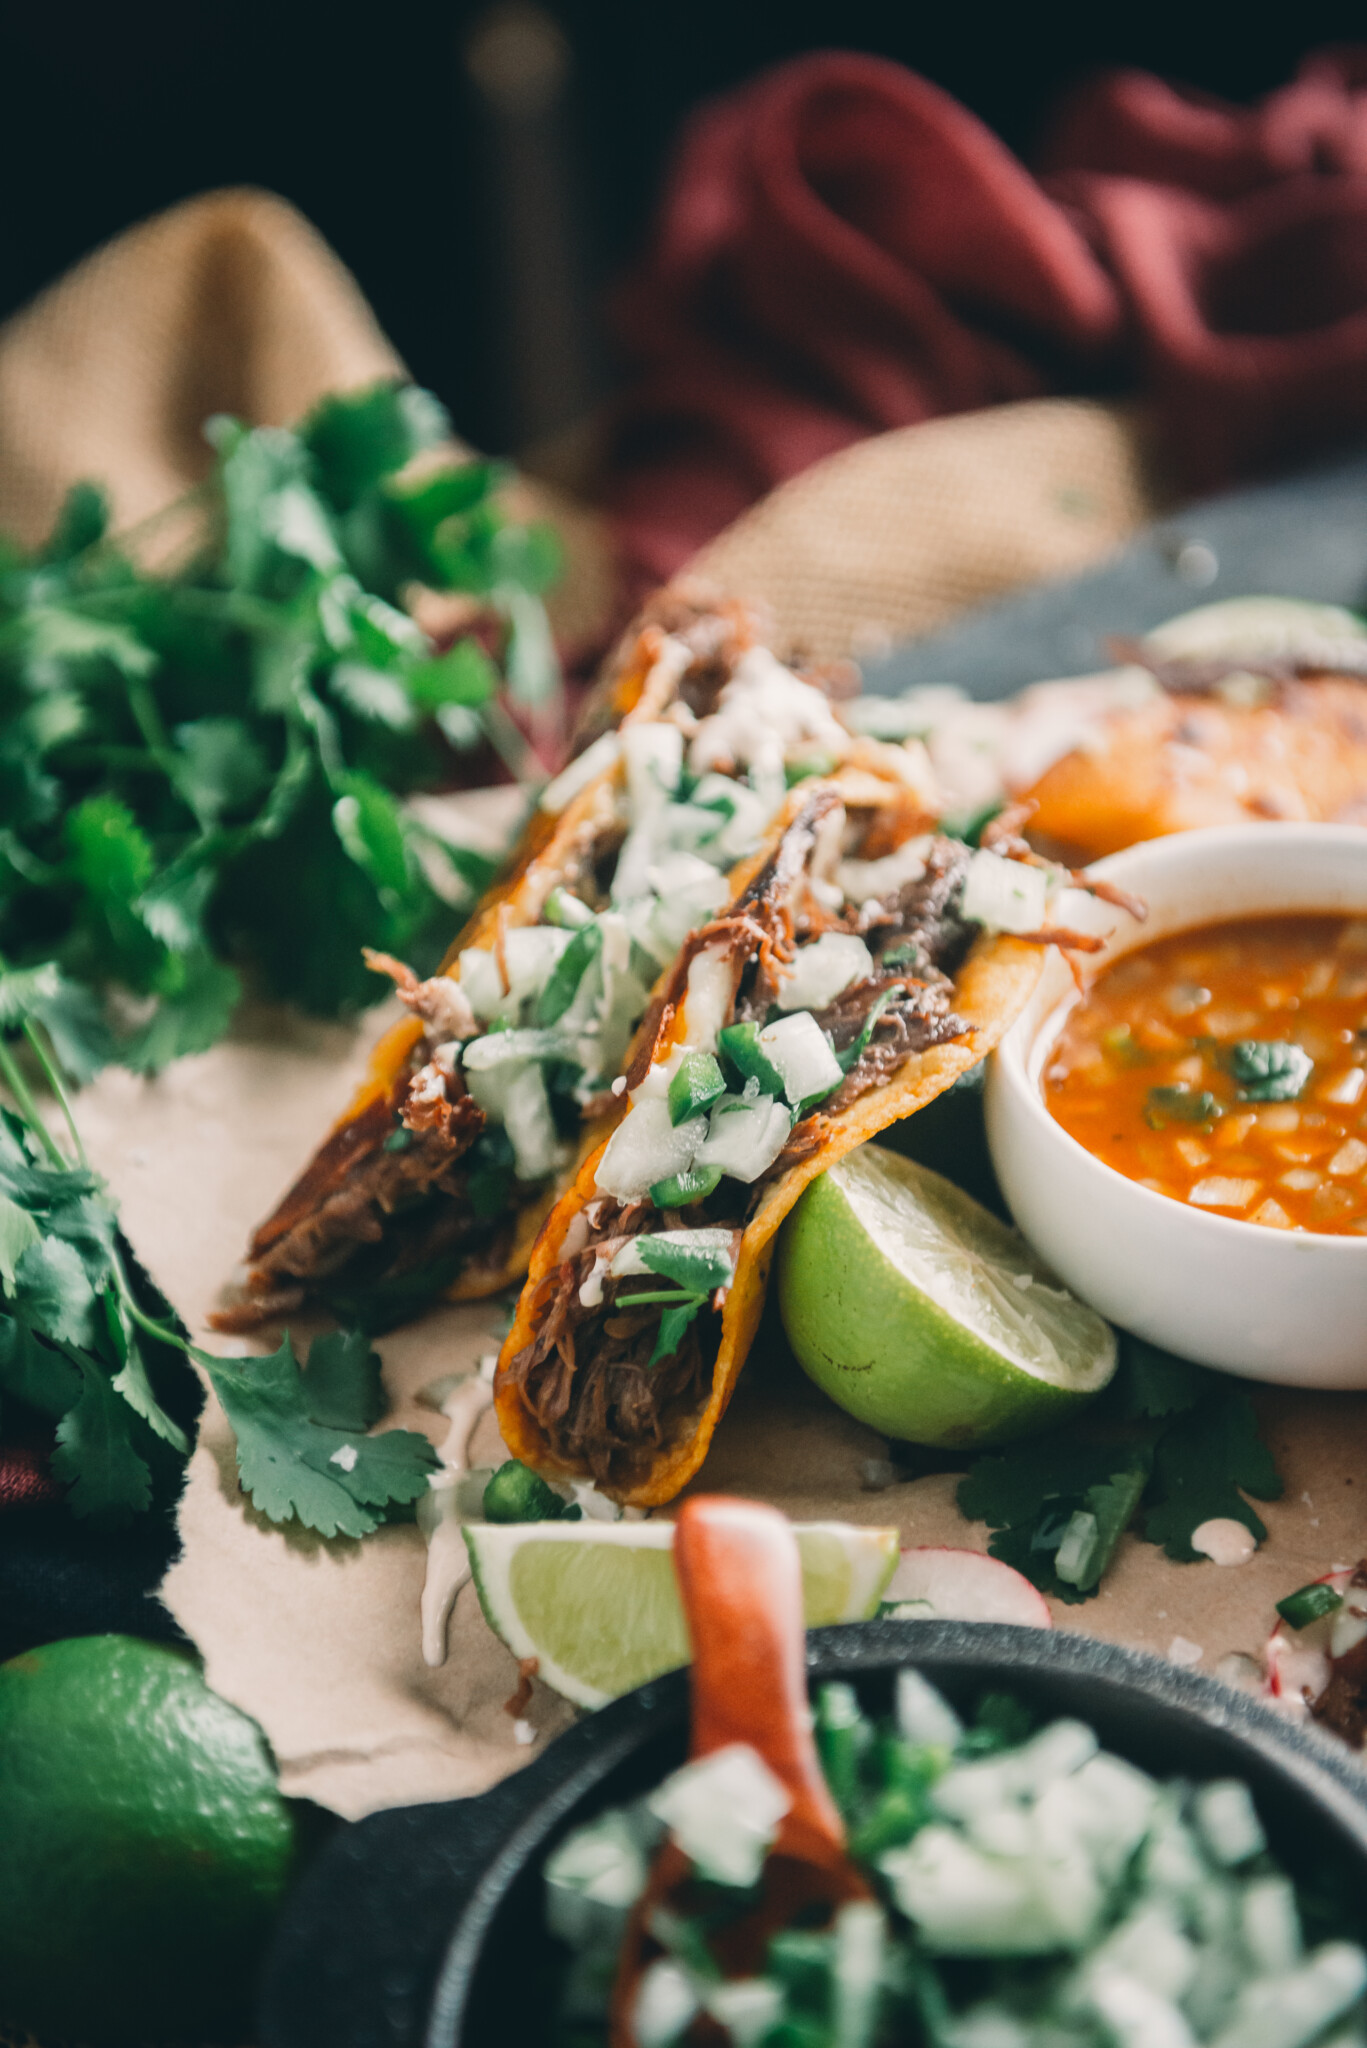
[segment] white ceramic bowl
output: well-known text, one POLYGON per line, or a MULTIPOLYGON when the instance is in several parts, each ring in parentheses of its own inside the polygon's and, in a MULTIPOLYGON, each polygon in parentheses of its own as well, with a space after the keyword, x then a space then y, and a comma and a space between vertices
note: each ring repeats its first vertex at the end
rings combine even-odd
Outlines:
MULTIPOLYGON (((1052 953, 1035 997, 990 1061, 985 1104, 988 1141, 1003 1193, 1023 1234, 1075 1293, 1114 1323, 1184 1357, 1251 1379, 1322 1388, 1367 1388, 1367 1236, 1285 1232, 1205 1212, 1140 1186, 1095 1158, 1058 1124, 1043 1104, 1041 1074, 1077 991, 1065 961, 1052 953)), ((1299 911, 1367 915, 1367 827, 1257 823, 1192 831, 1145 843, 1097 863, 1092 872, 1145 898, 1150 912, 1146 924, 1093 900, 1085 912, 1089 929, 1107 936, 1106 952, 1086 959, 1088 975, 1156 938, 1228 919, 1299 911)))

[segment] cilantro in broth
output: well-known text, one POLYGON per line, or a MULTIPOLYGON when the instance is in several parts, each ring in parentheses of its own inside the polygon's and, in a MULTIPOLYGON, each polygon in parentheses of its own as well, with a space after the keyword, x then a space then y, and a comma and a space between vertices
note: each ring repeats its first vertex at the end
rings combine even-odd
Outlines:
POLYGON ((1237 1042, 1223 1050, 1222 1063, 1238 1085, 1238 1100, 1245 1102, 1281 1102, 1295 1100, 1301 1095, 1315 1065, 1301 1046, 1292 1042, 1248 1040, 1237 1042))

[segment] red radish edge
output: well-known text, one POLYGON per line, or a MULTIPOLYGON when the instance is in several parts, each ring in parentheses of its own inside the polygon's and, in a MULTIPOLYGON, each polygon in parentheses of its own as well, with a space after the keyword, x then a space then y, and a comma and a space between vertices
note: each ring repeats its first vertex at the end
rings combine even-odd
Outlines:
POLYGON ((929 1604, 936 1619, 994 1622, 1045 1628, 1053 1627, 1052 1614, 1042 1594, 1019 1572, 1002 1561, 970 1549, 942 1546, 906 1547, 883 1597, 885 1604, 922 1599, 929 1604))

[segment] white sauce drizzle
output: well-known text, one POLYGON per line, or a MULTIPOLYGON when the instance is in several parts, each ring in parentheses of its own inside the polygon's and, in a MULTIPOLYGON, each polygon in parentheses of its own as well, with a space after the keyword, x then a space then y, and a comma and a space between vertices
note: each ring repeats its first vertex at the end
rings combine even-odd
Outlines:
POLYGON ((1248 1562, 1255 1553, 1258 1544, 1244 1523, 1232 1518, 1217 1517, 1206 1520, 1195 1529, 1191 1538, 1191 1546, 1220 1566, 1236 1566, 1248 1562))
POLYGON ((439 1668, 446 1660, 448 1626, 457 1596, 472 1574, 461 1522, 460 1478, 468 1472, 469 1445, 478 1421, 493 1402, 492 1371, 484 1371, 495 1362, 491 1354, 476 1373, 435 1383, 423 1392, 448 1419, 450 1427, 438 1450, 443 1469, 429 1478, 429 1493, 418 1503, 417 1518, 427 1538, 428 1556, 421 1602, 422 1647, 424 1660, 429 1667, 439 1668))

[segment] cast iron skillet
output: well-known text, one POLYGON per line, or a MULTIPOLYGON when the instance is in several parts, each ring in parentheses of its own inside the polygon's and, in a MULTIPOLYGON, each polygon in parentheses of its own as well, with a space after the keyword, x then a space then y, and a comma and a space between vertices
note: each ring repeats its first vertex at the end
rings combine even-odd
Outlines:
MULTIPOLYGON (((637 1691, 571 1728, 533 1764, 480 1799, 406 1809, 356 1824, 336 1836, 292 1896, 267 1974, 261 2029, 263 2048, 478 2048, 503 2040, 531 2048, 548 2039, 558 1953, 542 1929, 539 1869, 545 1853, 571 1825, 652 1785, 683 1759, 687 1730, 687 1676, 681 1671, 637 1691)), ((1044 1716, 1073 1714, 1094 1724, 1104 1745, 1160 1775, 1239 1775, 1250 1785, 1277 1855, 1300 1883, 1358 1916, 1367 1937, 1367 1774, 1346 1749, 1288 1722, 1263 1703, 1150 1656, 1073 1634, 984 1624, 878 1621, 811 1632, 807 1659, 814 1679, 847 1678, 877 1712, 889 1707, 894 1671, 913 1663, 958 1705, 971 1708, 985 1690, 1009 1690, 1044 1716)))

